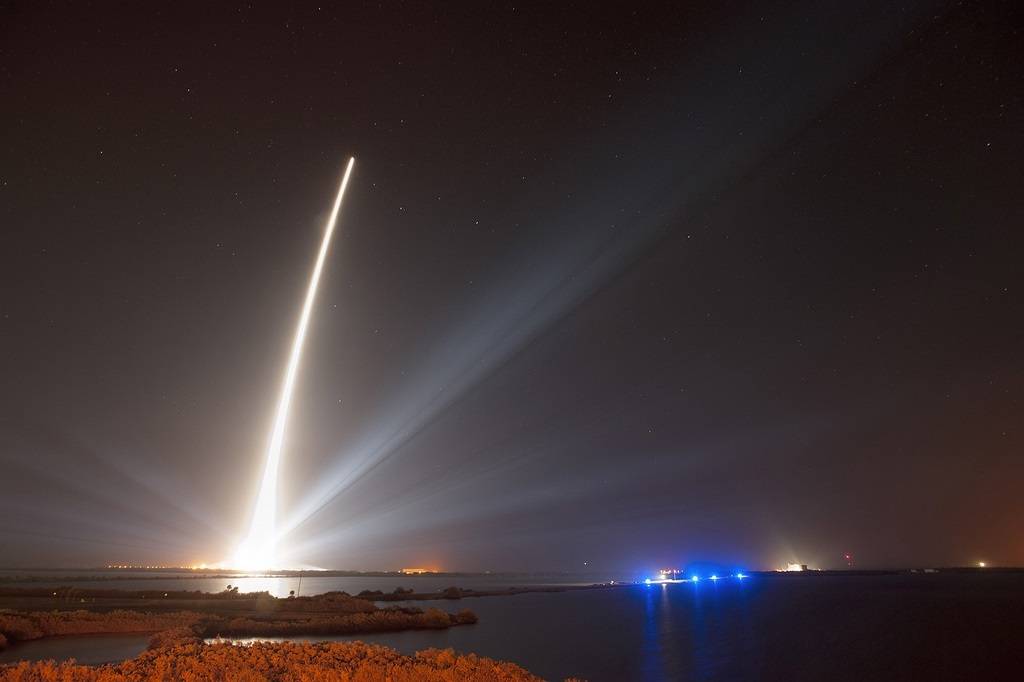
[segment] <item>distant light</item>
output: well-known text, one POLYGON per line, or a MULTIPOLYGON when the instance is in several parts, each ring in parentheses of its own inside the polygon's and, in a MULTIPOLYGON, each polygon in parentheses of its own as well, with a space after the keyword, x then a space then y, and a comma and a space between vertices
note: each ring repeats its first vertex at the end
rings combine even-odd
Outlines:
POLYGON ((743 579, 747 577, 749 577, 748 576, 741 572, 739 573, 737 573, 736 576, 739 579, 743 579))
POLYGON ((645 584, 650 585, 652 581, 651 580, 650 578, 646 578, 644 581, 645 584))
POLYGON ((698 582, 700 578, 698 577, 700 576, 693 575, 695 576, 691 576, 691 581, 694 582, 698 582))
POLYGON ((978 567, 983 568, 987 567, 986 566, 986 562, 982 561, 980 562, 978 562, 978 567))
POLYGON ((712 580, 717 580, 720 578, 716 575, 711 575, 710 578, 712 580))
POLYGON ((798 563, 789 563, 785 570, 793 572, 806 570, 806 566, 798 563))

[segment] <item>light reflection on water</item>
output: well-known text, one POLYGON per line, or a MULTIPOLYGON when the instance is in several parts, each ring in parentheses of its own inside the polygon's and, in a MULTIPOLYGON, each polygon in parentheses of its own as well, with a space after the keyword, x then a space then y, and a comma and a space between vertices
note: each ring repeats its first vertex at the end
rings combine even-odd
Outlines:
POLYGON ((659 588, 653 588, 645 587, 643 601, 644 609, 641 652, 641 662, 640 673, 643 680, 657 681, 663 679, 660 669, 660 656, 659 625, 657 617, 657 606, 654 602, 665 596, 668 585, 663 585, 659 588))
POLYGON ((150 634, 117 634, 113 635, 97 635, 53 637, 13 644, 5 650, 0 651, 0 664, 12 663, 23 660, 35 661, 46 660, 61 660, 73 658, 79 663, 85 665, 95 665, 133 658, 146 649, 150 638, 150 634))
POLYGON ((57 576, 52 579, 21 582, 0 583, 4 587, 52 588, 71 585, 80 589, 105 589, 222 592, 230 584, 244 593, 266 591, 276 597, 287 597, 292 590, 305 597, 330 591, 344 591, 354 595, 364 590, 392 592, 399 587, 413 589, 418 592, 436 592, 452 586, 481 590, 523 586, 592 584, 606 579, 602 578, 583 580, 578 576, 553 577, 547 576, 536 577, 491 575, 444 576, 422 575, 400 576, 338 576, 334 577, 314 576, 277 577, 253 575, 206 577, 183 576, 142 579, 91 580, 73 581, 57 576))
MULTIPOLYGON (((239 592, 267 592, 274 596, 280 597, 288 596, 289 592, 300 589, 300 585, 299 578, 269 577, 258 576, 256 577, 236 578, 230 585, 239 587, 239 592)), ((308 586, 309 581, 308 578, 306 581, 308 586)))

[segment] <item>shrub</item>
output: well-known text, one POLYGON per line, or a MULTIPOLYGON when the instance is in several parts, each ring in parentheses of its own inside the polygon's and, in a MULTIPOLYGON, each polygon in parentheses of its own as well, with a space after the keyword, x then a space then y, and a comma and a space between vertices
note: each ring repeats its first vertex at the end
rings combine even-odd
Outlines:
POLYGON ((327 613, 335 614, 344 613, 371 613, 377 610, 377 606, 369 600, 336 594, 307 597, 299 597, 262 602, 258 599, 253 603, 254 608, 263 613, 280 612, 292 614, 299 613, 314 613, 318 614, 327 613))
POLYGON ((202 639, 198 636, 193 628, 189 627, 176 627, 156 633, 150 638, 148 646, 150 650, 177 646, 184 644, 194 644, 201 643, 202 639))
POLYGON ((451 650, 425 650, 410 658, 386 647, 355 642, 306 644, 283 642, 237 646, 226 643, 184 645, 145 652, 135 659, 112 665, 93 667, 49 661, 32 663, 26 662, 0 670, 0 681, 41 682, 55 680, 66 682, 126 682, 134 680, 300 680, 311 682, 334 680, 353 680, 403 682, 452 682, 456 680, 472 682, 540 682, 538 678, 516 665, 471 655, 457 655, 451 650))
POLYGON ((426 628, 436 628, 440 629, 450 627, 453 623, 453 618, 445 611, 435 608, 429 608, 422 615, 418 617, 426 628))
POLYGON ((44 636, 44 634, 34 621, 22 615, 14 613, 0 613, 0 634, 3 634, 7 640, 13 641, 35 639, 44 636))
POLYGON ((474 624, 478 622, 478 618, 474 612, 468 609, 463 609, 452 616, 457 624, 474 624))
POLYGON ((119 610, 103 613, 80 611, 20 612, 0 613, 0 632, 10 641, 28 640, 57 635, 138 632, 154 632, 176 627, 187 627, 195 624, 203 618, 200 613, 180 612, 158 614, 119 610))

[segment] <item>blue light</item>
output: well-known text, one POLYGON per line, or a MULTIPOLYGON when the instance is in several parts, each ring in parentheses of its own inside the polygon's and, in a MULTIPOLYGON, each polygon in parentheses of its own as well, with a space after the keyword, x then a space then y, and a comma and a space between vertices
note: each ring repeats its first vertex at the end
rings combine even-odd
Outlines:
POLYGON ((652 581, 651 580, 650 578, 646 578, 644 581, 644 582, 646 585, 650 585, 652 581))
POLYGON ((716 575, 711 575, 710 578, 711 580, 715 581, 719 579, 720 578, 716 575))
POLYGON ((698 582, 700 578, 698 577, 700 576, 693 575, 695 576, 691 576, 691 581, 694 582, 698 582))
POLYGON ((748 576, 741 572, 739 573, 737 573, 736 576, 739 579, 743 579, 748 577, 748 576))

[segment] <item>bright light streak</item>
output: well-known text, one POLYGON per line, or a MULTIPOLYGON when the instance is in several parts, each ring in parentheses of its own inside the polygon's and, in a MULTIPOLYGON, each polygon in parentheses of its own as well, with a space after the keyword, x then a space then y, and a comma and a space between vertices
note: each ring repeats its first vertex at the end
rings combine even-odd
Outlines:
POLYGON ((290 353, 268 445, 264 473, 247 538, 241 543, 228 563, 230 567, 252 570, 284 568, 278 565, 276 519, 278 474, 285 432, 292 396, 308 326, 322 271, 344 195, 354 164, 354 156, 348 163, 326 227, 317 258, 310 280, 290 353))

